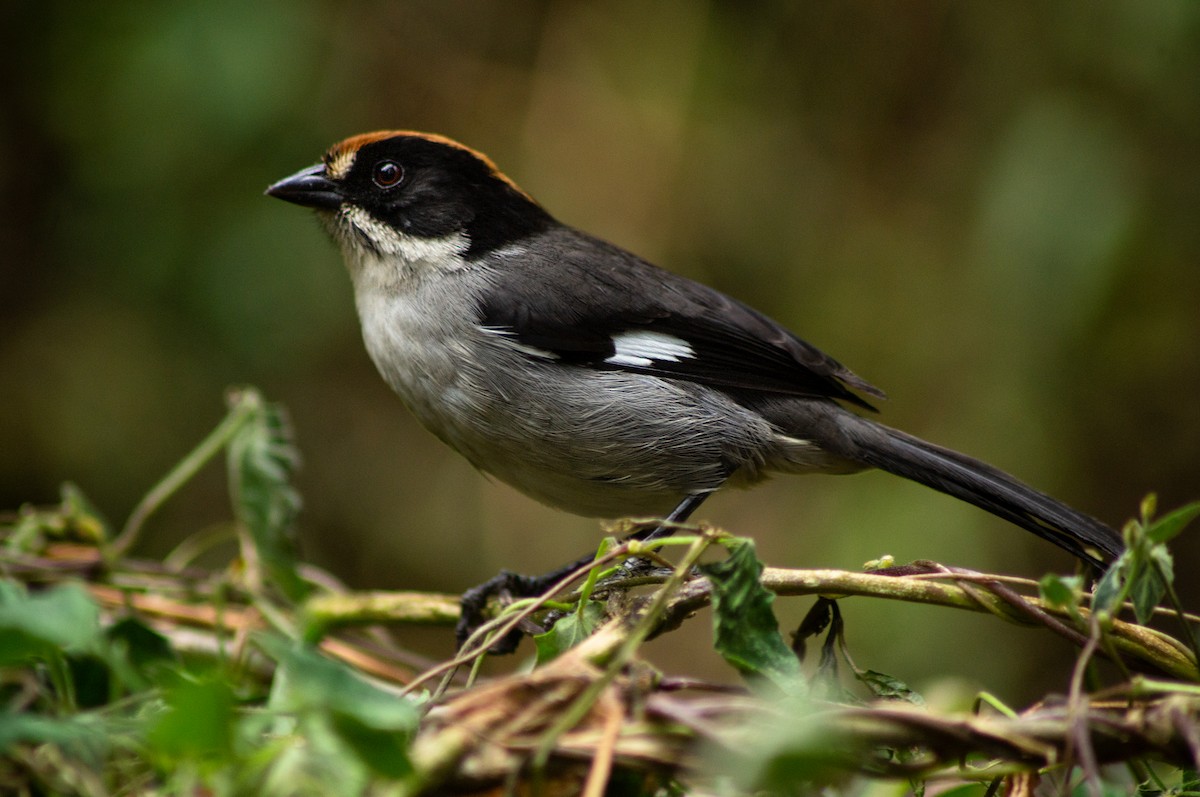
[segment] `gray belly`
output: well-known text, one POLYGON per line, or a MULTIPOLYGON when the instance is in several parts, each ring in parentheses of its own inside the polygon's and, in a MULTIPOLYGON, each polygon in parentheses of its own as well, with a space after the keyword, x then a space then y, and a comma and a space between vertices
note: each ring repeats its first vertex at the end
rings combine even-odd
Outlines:
POLYGON ((426 424, 479 468, 543 502, 584 516, 667 513, 687 493, 717 489, 736 470, 743 479, 758 479, 779 438, 772 426, 714 391, 701 386, 630 373, 586 370, 526 360, 520 368, 505 369, 485 382, 470 373, 443 395, 443 423, 426 424))
POLYGON ((435 327, 410 304, 393 303, 387 313, 372 317, 387 323, 364 323, 364 338, 380 372, 422 424, 483 471, 542 502, 583 516, 664 515, 689 493, 714 490, 728 483, 747 485, 763 479, 771 469, 796 472, 830 470, 830 457, 816 446, 786 433, 718 391, 700 385, 628 372, 592 370, 538 359, 465 326, 448 330, 435 327))

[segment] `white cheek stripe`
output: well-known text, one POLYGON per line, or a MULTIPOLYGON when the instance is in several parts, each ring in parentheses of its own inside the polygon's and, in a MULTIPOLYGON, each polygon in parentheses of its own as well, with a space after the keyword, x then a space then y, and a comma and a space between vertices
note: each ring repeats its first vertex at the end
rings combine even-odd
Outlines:
POLYGON ((608 363, 633 367, 650 367, 657 361, 679 362, 696 356, 695 351, 688 342, 672 335, 651 331, 640 330, 620 333, 612 337, 616 353, 605 359, 608 363))
POLYGON ((469 242, 464 234, 458 233, 439 238, 426 238, 405 234, 378 220, 361 208, 353 205, 344 205, 340 212, 346 222, 359 230, 382 254, 402 257, 411 262, 426 260, 437 264, 458 260, 468 247, 469 242))

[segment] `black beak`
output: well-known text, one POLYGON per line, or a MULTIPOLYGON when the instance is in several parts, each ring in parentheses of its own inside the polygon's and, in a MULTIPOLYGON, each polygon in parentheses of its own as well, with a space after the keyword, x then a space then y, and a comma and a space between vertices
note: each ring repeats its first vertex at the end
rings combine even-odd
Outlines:
POLYGON ((266 195, 311 208, 329 210, 336 210, 342 203, 343 197, 335 183, 326 177, 324 166, 319 164, 307 168, 277 182, 265 190, 266 195))

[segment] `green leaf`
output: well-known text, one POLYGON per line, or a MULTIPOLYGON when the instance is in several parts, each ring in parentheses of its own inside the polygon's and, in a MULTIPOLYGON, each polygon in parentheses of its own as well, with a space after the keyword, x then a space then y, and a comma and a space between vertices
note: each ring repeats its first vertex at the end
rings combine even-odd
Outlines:
POLYGON ((124 617, 105 630, 105 636, 113 650, 139 673, 150 677, 152 681, 161 669, 178 663, 178 658, 168 639, 135 617, 124 617))
MULTIPOLYGON (((1075 784, 1070 792, 1070 797, 1130 797, 1130 784, 1115 778, 1102 777, 1096 781, 1087 778, 1080 767, 1074 767, 1068 775, 1064 774, 1064 782, 1075 784)), ((1154 794, 1159 797, 1172 793, 1155 790, 1154 794)))
POLYGON ((347 665, 325 657, 309 647, 295 645, 279 637, 263 634, 256 641, 279 665, 270 702, 272 709, 297 713, 305 722, 304 728, 327 727, 369 767, 385 775, 404 774, 411 769, 407 754, 407 742, 417 725, 419 714, 414 703, 408 699, 366 681, 347 665))
POLYGON ((923 697, 904 682, 892 676, 872 670, 856 671, 854 676, 868 688, 875 697, 903 701, 919 706, 926 705, 923 697))
POLYGON ((598 601, 585 601, 578 612, 572 612, 558 619, 547 632, 533 636, 536 647, 536 664, 540 666, 553 659, 562 653, 578 644, 592 634, 605 620, 605 609, 598 601))
POLYGON ((257 638, 258 645, 280 664, 271 701, 272 707, 286 711, 331 710, 354 718, 369 727, 381 730, 409 732, 415 730, 419 714, 415 705, 408 699, 365 680, 347 665, 324 656, 311 647, 295 645, 277 636, 263 635, 257 638))
POLYGON ((370 769, 387 778, 400 778, 409 775, 413 769, 406 752, 407 736, 391 731, 384 731, 369 726, 350 716, 342 714, 333 714, 331 718, 333 730, 344 743, 349 746, 363 763, 370 769))
POLYGON ((1054 607, 1074 609, 1080 605, 1082 593, 1083 581, 1080 576, 1064 576, 1053 573, 1048 573, 1039 582, 1039 593, 1045 602, 1054 607))
POLYGON ((772 608, 774 595, 762 585, 760 580, 763 567, 756 556, 753 541, 741 539, 731 539, 723 542, 730 552, 726 561, 700 566, 701 570, 712 582, 714 618, 714 646, 727 662, 744 674, 766 677, 790 694, 802 690, 799 662, 782 638, 772 608))
POLYGON ((179 677, 179 658, 167 638, 152 629, 136 617, 124 617, 105 630, 104 635, 106 644, 102 646, 103 654, 112 672, 116 690, 131 694, 158 686, 170 686, 175 684, 179 677))
POLYGON ((83 587, 72 584, 56 586, 32 596, 21 587, 11 582, 0 582, 0 664, 25 662, 31 657, 50 655, 61 651, 82 650, 90 647, 97 638, 99 631, 99 610, 83 587))
POLYGON ((57 509, 39 510, 27 505, 22 507, 15 522, 8 529, 2 541, 6 549, 34 552, 43 548, 48 538, 81 540, 91 543, 98 543, 108 535, 108 526, 101 515, 74 484, 64 483, 60 489, 61 500, 57 509))
POLYGON ((1157 495, 1154 493, 1149 493, 1144 497, 1139 506, 1140 517, 1142 524, 1149 524, 1151 520, 1157 511, 1157 495))
POLYGON ((1114 614, 1122 597, 1124 581, 1124 573, 1131 554, 1128 550, 1114 562, 1100 579, 1093 592, 1092 605, 1094 611, 1114 614))
POLYGON ((74 755, 86 758, 98 766, 109 746, 109 736, 102 725, 86 715, 58 718, 35 714, 13 714, 0 710, 0 754, 6 753, 13 745, 21 743, 34 744, 53 744, 74 755))
POLYGON ((987 784, 968 783, 958 785, 945 790, 938 792, 939 797, 986 797, 989 793, 987 784))
POLYGON ((1157 545, 1150 549, 1148 566, 1141 568, 1130 585, 1130 597, 1133 604, 1136 619, 1141 624, 1145 624, 1152 618, 1154 610, 1162 600, 1166 592, 1168 583, 1173 580, 1173 561, 1165 546, 1157 545))
POLYGON ((1165 516, 1150 523, 1146 530, 1146 535, 1152 542, 1159 543, 1168 542, 1182 532, 1190 522, 1200 515, 1200 502, 1194 502, 1173 511, 1165 516))
POLYGON ((107 661, 99 655, 91 653, 67 655, 67 663, 72 685, 75 705, 81 709, 97 708, 109 703, 113 696, 113 683, 112 674, 107 661))
POLYGON ((247 532, 267 577, 288 598, 295 601, 303 599, 308 587, 296 571, 297 558, 292 524, 300 506, 300 498, 290 481, 299 461, 299 455, 292 442, 290 429, 281 406, 265 403, 257 392, 247 389, 235 395, 232 400, 248 410, 249 415, 230 440, 227 450, 230 487, 235 517, 247 532))
POLYGON ((224 680, 214 678, 200 681, 182 680, 165 692, 166 710, 151 727, 146 739, 149 746, 167 759, 216 760, 228 758, 233 750, 235 694, 224 680))
POLYGON ((109 536, 110 532, 107 522, 78 486, 70 482, 66 482, 60 487, 61 501, 61 513, 67 524, 67 532, 73 537, 91 542, 99 542, 109 536))
POLYGON ((371 778, 371 770, 335 727, 330 714, 309 714, 304 717, 301 727, 278 737, 281 743, 264 762, 267 767, 261 779, 261 786, 251 791, 265 797, 291 797, 295 795, 365 795, 370 793, 367 788, 371 778))

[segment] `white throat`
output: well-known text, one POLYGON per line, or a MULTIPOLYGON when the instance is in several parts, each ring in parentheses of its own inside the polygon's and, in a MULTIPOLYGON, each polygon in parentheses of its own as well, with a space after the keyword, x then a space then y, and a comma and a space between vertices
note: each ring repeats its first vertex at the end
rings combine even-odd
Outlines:
POLYGON ((367 292, 394 287, 401 283, 439 272, 455 271, 465 267, 464 254, 469 246, 469 239, 463 232, 455 233, 439 238, 429 238, 406 234, 378 220, 362 208, 347 206, 330 217, 328 223, 341 248, 357 292, 367 292))

